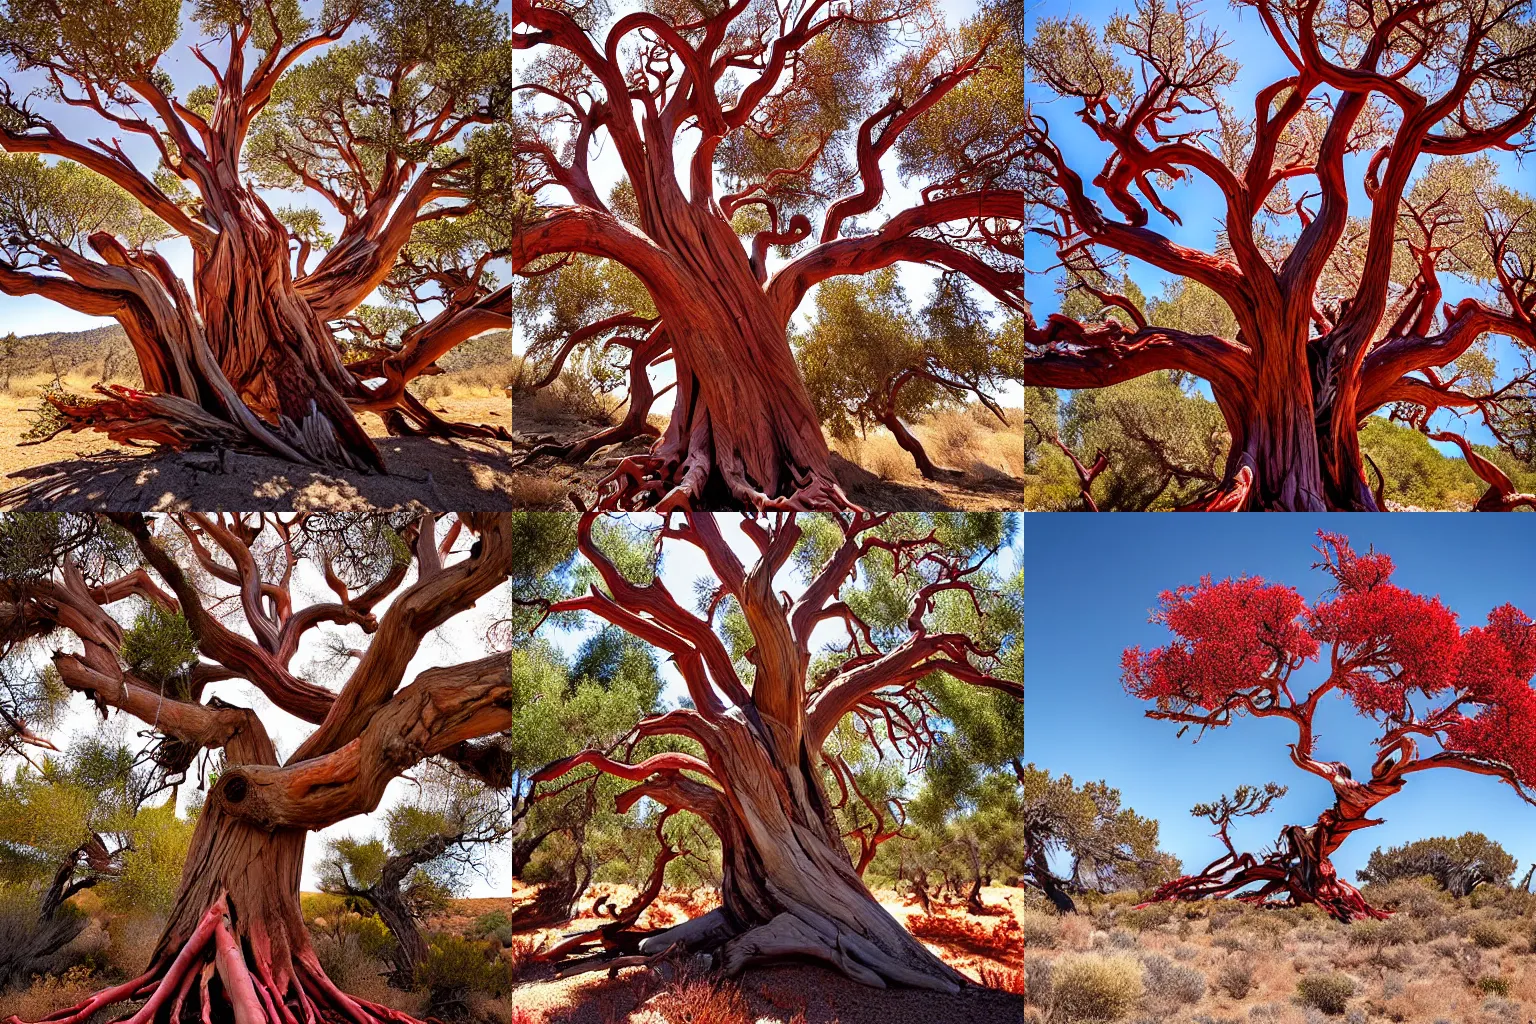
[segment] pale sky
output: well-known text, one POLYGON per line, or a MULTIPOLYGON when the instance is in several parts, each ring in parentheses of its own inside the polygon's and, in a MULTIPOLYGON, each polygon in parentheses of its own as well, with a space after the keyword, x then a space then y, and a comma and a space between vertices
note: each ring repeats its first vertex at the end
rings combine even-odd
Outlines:
MULTIPOLYGON (((476 606, 459 615, 425 638, 402 678, 402 686, 410 684, 423 669, 475 660, 491 652, 485 638, 488 627, 505 612, 506 591, 500 588, 481 598, 476 606)), ((286 759, 313 730, 312 726, 272 705, 254 686, 240 679, 212 683, 205 689, 203 701, 215 696, 236 705, 257 709, 282 759, 286 759)), ((366 838, 383 835, 384 813, 413 793, 408 776, 391 781, 378 808, 370 814, 354 816, 308 837, 302 885, 307 892, 317 889, 315 870, 323 856, 327 839, 343 836, 366 838)), ((357 626, 324 625, 307 632, 290 666, 296 674, 334 690, 341 684, 309 672, 325 636, 343 635, 350 647, 365 648, 368 638, 357 626)), ((95 733, 100 718, 92 703, 82 694, 73 694, 64 720, 46 736, 63 751, 74 737, 95 733)), ((477 897, 510 894, 510 863, 505 848, 488 856, 485 876, 469 874, 466 896, 477 897)), ((336 598, 312 564, 304 560, 295 572, 292 587, 295 608, 336 598)), ((144 744, 136 735, 146 727, 137 718, 113 711, 110 722, 124 733, 135 750, 144 744)), ((195 791, 198 765, 193 765, 179 794, 178 806, 185 810, 195 791)), ((129 600, 111 608, 120 621, 130 625, 140 605, 129 600)), ((460 537, 449 562, 462 558, 473 538, 460 537)), ((13 773, 19 761, 14 755, 0 759, 6 777, 13 773)), ((79 648, 78 641, 61 632, 52 644, 79 648)), ((250 635, 239 615, 225 623, 243 634, 250 635)), ((381 619, 393 598, 378 605, 377 612, 381 619)), ((409 587, 415 578, 414 570, 396 594, 409 587)))

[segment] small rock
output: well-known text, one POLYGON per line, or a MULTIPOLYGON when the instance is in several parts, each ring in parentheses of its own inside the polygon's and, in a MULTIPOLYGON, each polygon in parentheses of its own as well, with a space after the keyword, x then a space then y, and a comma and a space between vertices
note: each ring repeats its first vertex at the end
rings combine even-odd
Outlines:
POLYGON ((216 453, 195 451, 184 453, 182 457, 183 464, 193 469, 205 472, 218 472, 221 468, 220 458, 216 453))

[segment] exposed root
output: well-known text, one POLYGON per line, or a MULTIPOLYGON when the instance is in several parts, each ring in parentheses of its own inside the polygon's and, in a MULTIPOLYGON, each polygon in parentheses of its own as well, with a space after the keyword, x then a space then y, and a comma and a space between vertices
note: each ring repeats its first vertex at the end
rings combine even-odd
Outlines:
POLYGON ((427 436, 454 439, 477 439, 515 441, 514 437, 506 427, 447 420, 439 416, 410 392, 401 392, 396 406, 381 413, 385 425, 392 436, 427 436))
POLYGON ((1272 855, 1261 863, 1248 854, 1241 854, 1234 866, 1227 869, 1177 878, 1161 886, 1143 906, 1170 900, 1193 901, 1225 897, 1258 883, 1259 889, 1233 897, 1239 901, 1259 907, 1287 907, 1308 904, 1317 906, 1336 920, 1346 923, 1362 919, 1386 919, 1391 913, 1370 906, 1356 888, 1338 877, 1331 862, 1324 861, 1312 872, 1305 871, 1302 864, 1282 854, 1272 855))
POLYGON ((278 428, 270 427, 241 404, 238 414, 229 419, 221 418, 196 403, 174 395, 152 393, 121 385, 95 384, 94 390, 105 397, 99 401, 76 402, 57 395, 45 395, 62 422, 54 432, 32 444, 50 440, 62 432, 99 431, 121 445, 162 446, 177 450, 200 448, 232 449, 272 455, 302 464, 336 465, 362 471, 369 469, 342 446, 330 420, 311 401, 309 413, 298 423, 281 416, 278 428))
MULTIPOLYGON (((349 996, 328 980, 311 950, 306 947, 290 962, 279 964, 265 935, 246 935, 244 944, 237 936, 227 899, 222 895, 210 905, 172 959, 158 958, 143 975, 98 992, 79 1003, 59 1010, 32 1024, 85 1024, 105 1008, 124 1001, 147 1000, 121 1024, 173 1024, 195 1016, 207 1024, 213 1020, 216 1006, 227 1005, 236 1024, 421 1024, 416 1019, 391 1008, 349 996)), ((13 1014, 4 1024, 27 1024, 13 1014)))

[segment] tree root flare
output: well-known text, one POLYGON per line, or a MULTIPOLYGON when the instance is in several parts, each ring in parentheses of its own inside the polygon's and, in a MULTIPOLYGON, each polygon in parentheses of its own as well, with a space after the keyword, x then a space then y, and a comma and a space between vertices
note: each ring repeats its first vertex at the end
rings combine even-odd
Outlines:
MULTIPOLYGON (((210 905, 172 959, 152 963, 148 971, 130 981, 101 990, 81 1002, 55 1012, 30 1024, 84 1024, 106 1007, 132 1000, 148 1000, 122 1024, 181 1023, 190 998, 198 1002, 198 1017, 206 1024, 212 1024, 214 1003, 221 1000, 228 1006, 236 1024, 422 1024, 416 1019, 391 1008, 347 995, 326 977, 311 949, 304 948, 291 965, 273 965, 264 936, 247 934, 244 944, 238 937, 226 896, 220 896, 210 905)), ((13 1014, 4 1024, 29 1024, 13 1014)))

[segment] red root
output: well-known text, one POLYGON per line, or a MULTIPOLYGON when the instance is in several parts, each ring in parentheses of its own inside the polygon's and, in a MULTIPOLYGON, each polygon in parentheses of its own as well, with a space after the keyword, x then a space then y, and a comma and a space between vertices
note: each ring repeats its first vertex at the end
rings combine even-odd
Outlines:
MULTIPOLYGON (((44 1017, 33 1024, 84 1024, 103 1009, 125 1001, 147 998, 146 1003, 122 1023, 181 1022, 186 1004, 196 985, 200 1020, 211 1024, 214 1002, 221 997, 228 1002, 236 1024, 372 1024, 421 1024, 414 1018, 386 1006, 348 996, 326 977, 311 949, 297 953, 294 974, 283 968, 274 973, 270 945, 264 936, 247 934, 250 950, 242 949, 226 898, 221 894, 208 908, 168 966, 163 960, 135 979, 95 993, 82 1002, 44 1017), (217 977, 218 990, 210 984, 217 977)), ((4 1024, 27 1024, 13 1014, 4 1024)))

